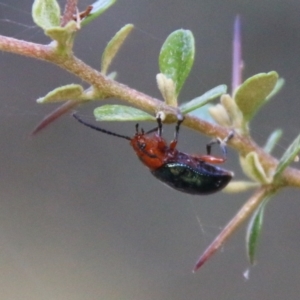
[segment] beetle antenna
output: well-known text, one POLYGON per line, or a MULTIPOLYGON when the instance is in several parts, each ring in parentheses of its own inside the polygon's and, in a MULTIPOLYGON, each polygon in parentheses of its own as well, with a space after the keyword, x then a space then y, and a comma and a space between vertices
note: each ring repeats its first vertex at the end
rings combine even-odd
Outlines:
POLYGON ((80 123, 88 127, 97 131, 99 131, 106 134, 118 137, 123 138, 127 140, 131 140, 131 138, 127 136, 122 135, 109 131, 106 130, 89 123, 88 123, 83 120, 77 115, 74 113, 71 115, 80 123))

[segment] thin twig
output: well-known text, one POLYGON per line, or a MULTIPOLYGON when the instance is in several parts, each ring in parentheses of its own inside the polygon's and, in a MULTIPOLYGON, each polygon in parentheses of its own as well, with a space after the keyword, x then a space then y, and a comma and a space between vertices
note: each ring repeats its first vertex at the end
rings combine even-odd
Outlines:
POLYGON ((242 85, 242 71, 243 67, 242 54, 242 50, 241 29, 241 24, 240 17, 239 15, 235 18, 234 27, 234 34, 232 52, 232 90, 231 92, 233 95, 238 86, 242 85))
POLYGON ((77 4, 78 0, 67 0, 64 11, 61 22, 61 26, 64 27, 69 21, 73 20, 74 16, 75 12, 76 14, 77 4))
POLYGON ((231 220, 209 246, 201 256, 197 262, 194 268, 194 272, 198 270, 225 242, 240 226, 241 224, 245 222, 248 217, 250 217, 260 204, 270 192, 270 189, 267 187, 262 187, 256 191, 250 199, 246 202, 235 216, 231 220))
POLYGON ((73 109, 78 105, 78 102, 70 100, 65 102, 64 103, 64 104, 60 106, 49 114, 45 116, 41 122, 37 125, 31 133, 30 135, 33 136, 35 135, 43 129, 54 120, 55 120, 59 117, 67 112, 68 112, 73 109))

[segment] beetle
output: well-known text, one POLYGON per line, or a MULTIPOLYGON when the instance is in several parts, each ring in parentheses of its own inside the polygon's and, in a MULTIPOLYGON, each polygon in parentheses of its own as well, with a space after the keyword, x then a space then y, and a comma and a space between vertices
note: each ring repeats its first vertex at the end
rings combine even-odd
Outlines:
POLYGON ((136 124, 136 132, 134 136, 130 137, 119 134, 103 129, 92 124, 87 123, 74 113, 73 116, 78 122, 92 129, 130 141, 130 143, 136 154, 143 164, 149 168, 151 173, 159 180, 174 189, 182 192, 194 195, 204 195, 214 193, 220 191, 229 183, 233 176, 233 172, 221 168, 214 165, 224 163, 226 160, 227 149, 226 151, 226 142, 234 136, 233 131, 223 140, 218 138, 211 141, 206 147, 207 155, 199 155, 187 154, 176 149, 180 126, 183 120, 179 120, 176 125, 174 138, 168 146, 166 141, 162 136, 162 121, 159 113, 157 119, 157 127, 145 133, 143 129, 139 130, 139 124, 136 124), (219 144, 223 153, 223 157, 211 156, 211 148, 213 144, 219 144))

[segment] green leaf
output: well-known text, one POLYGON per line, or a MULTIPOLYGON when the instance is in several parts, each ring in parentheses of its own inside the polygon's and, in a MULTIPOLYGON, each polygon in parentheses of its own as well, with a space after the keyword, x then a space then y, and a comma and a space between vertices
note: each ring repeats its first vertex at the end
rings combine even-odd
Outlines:
POLYGON ((119 30, 107 45, 103 53, 102 57, 101 68, 101 73, 106 74, 109 67, 112 61, 116 55, 125 40, 134 27, 134 25, 132 24, 127 24, 119 30))
POLYGON ((300 136, 299 134, 296 138, 288 148, 280 159, 274 174, 274 179, 277 180, 278 178, 282 173, 295 159, 300 150, 300 136))
POLYGON ((73 43, 74 37, 74 33, 78 30, 76 21, 71 20, 63 27, 53 27, 46 30, 45 29, 45 34, 51 38, 52 39, 57 41, 59 50, 67 50, 67 51, 71 50, 73 43))
POLYGON ((268 73, 261 73, 254 76, 246 80, 237 90, 234 98, 235 98, 236 103, 243 114, 245 122, 247 122, 252 119, 255 114, 261 106, 265 103, 267 98, 274 89, 276 85, 278 78, 278 74, 273 71, 268 73))
POLYGON ((281 129, 278 129, 274 131, 273 132, 269 137, 264 147, 264 151, 268 153, 271 153, 274 148, 278 142, 281 137, 283 132, 282 131, 281 129))
POLYGON ((178 95, 192 67, 194 60, 195 50, 194 39, 193 35, 191 31, 187 30, 180 29, 170 34, 164 43, 161 49, 159 57, 159 64, 160 72, 173 80, 176 86, 176 95, 178 95))
POLYGON ((160 73, 156 75, 157 84, 160 91, 164 99, 166 104, 173 107, 177 107, 178 103, 176 94, 175 89, 176 89, 174 81, 170 78, 166 77, 165 74, 160 73))
POLYGON ((227 85, 220 85, 208 91, 201 96, 194 99, 186 103, 184 103, 179 107, 180 111, 184 114, 186 114, 205 105, 216 98, 221 96, 221 95, 226 93, 227 89, 227 85))
POLYGON ((262 228, 263 222, 264 212, 266 204, 269 199, 269 195, 261 204, 258 208, 254 213, 251 218, 247 228, 246 239, 246 247, 249 260, 251 264, 254 264, 255 260, 255 256, 258 243, 262 228))
POLYGON ((37 100, 38 103, 43 103, 56 102, 68 100, 81 100, 83 95, 84 90, 83 89, 81 85, 74 84, 70 84, 68 85, 62 86, 57 88, 50 92, 45 96, 38 99, 37 100))
POLYGON ((265 184, 267 184, 271 182, 271 178, 266 174, 264 169, 259 160, 257 153, 253 151, 253 152, 248 153, 245 157, 240 157, 241 166, 244 172, 247 176, 255 181, 265 184))
POLYGON ((210 115, 214 120, 216 123, 224 127, 227 127, 231 126, 231 121, 229 117, 228 113, 224 106, 221 104, 216 104, 218 105, 213 105, 209 106, 208 111, 210 115))
POLYGON ((285 83, 285 80, 283 78, 279 78, 277 81, 275 86, 271 93, 270 93, 266 99, 266 101, 268 101, 278 93, 280 92, 280 91, 283 87, 285 83))
MULTIPOLYGON (((242 135, 243 130, 243 118, 242 114, 237 105, 235 101, 231 96, 227 94, 223 94, 221 97, 220 102, 222 106, 223 106, 227 113, 226 117, 224 112, 221 113, 224 115, 223 120, 223 124, 226 126, 225 124, 228 124, 227 127, 232 127, 239 131, 242 135), (238 130, 241 129, 242 129, 242 130, 238 130)), ((217 113, 216 111, 214 116, 216 118, 214 119, 218 119, 222 120, 221 115, 219 117, 215 114, 217 113)))
POLYGON ((209 111, 210 108, 215 106, 211 104, 206 104, 208 105, 203 106, 198 109, 194 110, 189 114, 192 116, 194 116, 198 118, 206 121, 213 124, 216 124, 216 122, 212 117, 209 111))
POLYGON ((231 181, 222 191, 226 193, 238 193, 245 192, 251 189, 259 187, 260 185, 259 183, 251 181, 231 181))
POLYGON ((35 0, 32 7, 32 16, 35 23, 40 27, 45 30, 50 28, 59 26, 60 24, 60 8, 58 2, 55 0, 35 0))
POLYGON ((155 120, 155 118, 149 114, 145 112, 135 108, 127 106, 119 105, 104 105, 100 107, 99 107, 94 110, 94 115, 97 121, 140 121, 155 120))
POLYGON ((90 5, 93 7, 93 8, 87 17, 84 18, 81 22, 81 26, 85 26, 86 25, 98 17, 104 12, 117 1, 115 0, 99 0, 90 5))

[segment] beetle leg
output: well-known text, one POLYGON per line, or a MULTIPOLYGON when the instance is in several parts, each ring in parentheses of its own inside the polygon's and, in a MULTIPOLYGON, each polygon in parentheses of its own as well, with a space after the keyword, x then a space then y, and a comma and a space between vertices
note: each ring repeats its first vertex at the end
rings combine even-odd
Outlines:
POLYGON ((183 122, 183 119, 179 119, 177 122, 177 124, 175 128, 175 131, 174 138, 171 142, 170 145, 170 149, 173 149, 171 150, 175 149, 178 141, 179 132, 181 123, 183 122))
POLYGON ((191 155, 194 157, 198 159, 207 163, 214 164, 221 164, 225 162, 226 160, 226 159, 222 157, 218 157, 210 155, 191 155))
POLYGON ((217 144, 219 144, 223 155, 224 161, 226 160, 227 156, 227 149, 226 145, 229 140, 234 137, 234 131, 230 131, 230 132, 226 138, 222 140, 223 139, 218 138, 214 139, 209 143, 208 143, 206 147, 207 153, 208 156, 209 154, 210 156, 211 152, 212 145, 217 144))
POLYGON ((158 136, 161 137, 162 135, 162 122, 160 114, 158 113, 156 118, 158 125, 158 129, 157 127, 158 132, 158 136))

